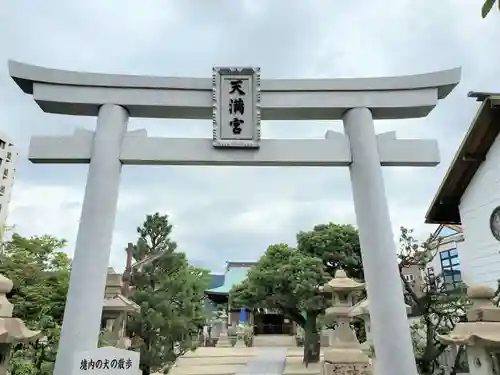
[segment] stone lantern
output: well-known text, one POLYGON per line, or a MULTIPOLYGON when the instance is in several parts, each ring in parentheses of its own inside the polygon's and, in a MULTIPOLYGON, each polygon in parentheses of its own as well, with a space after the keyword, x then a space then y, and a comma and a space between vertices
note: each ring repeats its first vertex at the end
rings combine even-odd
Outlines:
POLYGON ((338 270, 334 278, 322 287, 322 291, 332 293, 333 299, 332 307, 328 308, 325 313, 325 317, 329 320, 335 320, 336 326, 331 339, 329 348, 325 350, 324 357, 321 367, 322 375, 332 375, 340 373, 349 373, 355 375, 367 375, 372 373, 369 357, 363 350, 354 333, 350 326, 351 319, 349 313, 355 301, 355 298, 358 292, 364 289, 364 284, 349 278, 343 270, 338 270))
POLYGON ((21 319, 12 317, 13 306, 7 299, 6 294, 12 290, 13 285, 12 281, 0 274, 0 375, 6 375, 9 362, 11 346, 18 343, 26 343, 36 340, 41 335, 41 331, 32 331, 27 328, 21 319))
POLYGON ((228 317, 227 312, 223 311, 220 316, 220 328, 216 347, 231 347, 231 345, 228 336, 228 317))
POLYGON ((126 328, 127 318, 129 314, 140 311, 140 307, 132 301, 125 297, 122 293, 122 275, 116 273, 111 266, 108 270, 103 307, 102 318, 105 339, 115 346, 126 349, 131 345, 130 339, 126 335, 126 328))
POLYGON ((467 322, 461 322, 457 323, 454 329, 447 335, 443 335, 437 336, 442 343, 450 345, 466 345, 469 369, 471 375, 489 375, 500 374, 499 362, 500 358, 500 308, 493 303, 494 292, 492 288, 482 285, 477 285, 468 287, 467 294, 468 298, 472 301, 472 305, 467 312, 467 322))
POLYGON ((362 344, 361 342, 361 347, 364 352, 369 355, 371 354, 371 347, 373 343, 371 333, 371 326, 369 308, 369 304, 368 299, 363 299, 363 300, 354 305, 349 312, 349 317, 352 318, 358 317, 362 320, 365 328, 366 339, 362 344))

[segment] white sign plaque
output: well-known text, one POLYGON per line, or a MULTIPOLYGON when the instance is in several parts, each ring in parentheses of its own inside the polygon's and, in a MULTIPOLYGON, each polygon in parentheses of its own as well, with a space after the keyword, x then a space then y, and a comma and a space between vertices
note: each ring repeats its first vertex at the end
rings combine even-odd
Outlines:
POLYGON ((112 347, 103 347, 77 353, 75 356, 74 361, 72 375, 81 375, 85 374, 102 375, 106 374, 107 375, 117 374, 124 375, 136 375, 140 374, 139 364, 140 360, 140 355, 138 352, 112 347))
POLYGON ((258 148, 260 143, 260 68, 213 68, 213 69, 213 147, 253 148, 258 148))

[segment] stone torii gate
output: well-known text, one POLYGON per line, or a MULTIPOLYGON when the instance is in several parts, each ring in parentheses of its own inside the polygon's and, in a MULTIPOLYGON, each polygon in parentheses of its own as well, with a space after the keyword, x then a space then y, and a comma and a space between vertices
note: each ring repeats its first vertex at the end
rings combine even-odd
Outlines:
POLYGON ((259 70, 252 68, 228 68, 214 69, 212 78, 182 78, 101 74, 56 70, 9 61, 10 75, 24 92, 31 95, 43 111, 51 113, 97 117, 96 131, 77 130, 73 136, 35 136, 31 138, 29 158, 33 163, 90 163, 72 268, 71 277, 54 375, 69 375, 75 353, 95 347, 99 331, 103 296, 112 239, 122 165, 205 165, 264 166, 342 166, 349 167, 372 320, 372 333, 379 367, 384 375, 417 375, 396 256, 396 251, 384 186, 381 166, 436 166, 439 162, 438 146, 434 140, 399 140, 394 132, 376 135, 374 125, 375 119, 399 119, 425 117, 460 81, 461 68, 419 75, 381 78, 337 79, 260 80, 259 70), (155 118, 203 119, 213 120, 214 139, 157 138, 148 137, 145 130, 127 132, 128 117, 155 118), (264 120, 343 120, 346 135, 328 130, 324 139, 291 140, 279 139, 260 139, 260 117, 264 120), (238 89, 244 94, 246 110, 242 110, 238 89), (233 106, 239 100, 240 107, 233 106))

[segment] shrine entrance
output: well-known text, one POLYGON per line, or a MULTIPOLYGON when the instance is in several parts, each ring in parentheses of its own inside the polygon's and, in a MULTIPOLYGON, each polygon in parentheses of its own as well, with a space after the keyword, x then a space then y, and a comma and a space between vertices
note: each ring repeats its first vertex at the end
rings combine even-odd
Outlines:
POLYGON ((292 335, 294 331, 293 323, 288 319, 279 311, 273 311, 266 309, 258 309, 253 312, 254 316, 254 335, 292 335))
POLYGON ((434 140, 398 140, 394 132, 376 134, 374 120, 403 119, 425 117, 460 81, 460 69, 410 76, 380 78, 336 79, 261 80, 259 68, 214 68, 211 78, 180 78, 99 74, 56 70, 9 61, 9 74, 24 92, 31 95, 43 111, 60 114, 98 117, 95 131, 78 130, 73 136, 32 136, 28 158, 35 163, 89 163, 89 168, 58 352, 54 371, 55 375, 70 374, 74 353, 96 347, 101 319, 102 303, 115 218, 122 165, 168 165, 349 167, 367 290, 371 303, 372 334, 379 368, 386 375, 417 375, 396 256, 396 251, 385 191, 381 166, 434 166, 440 162, 437 144, 434 140), (213 139, 161 138, 148 137, 146 131, 127 132, 128 117, 151 118, 204 119, 212 121, 213 139), (260 139, 260 120, 343 120, 345 134, 328 131, 323 139, 260 139))

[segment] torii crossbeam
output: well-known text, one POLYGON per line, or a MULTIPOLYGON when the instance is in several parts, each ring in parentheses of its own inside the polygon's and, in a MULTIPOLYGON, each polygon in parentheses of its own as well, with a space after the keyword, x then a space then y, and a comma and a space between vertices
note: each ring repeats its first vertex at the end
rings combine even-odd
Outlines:
MULTIPOLYGON (((224 166, 267 166, 326 167, 341 166, 348 167, 353 162, 348 138, 344 134, 331 131, 326 131, 325 140, 317 139, 300 140, 274 139, 261 140, 260 149, 217 149, 212 146, 212 139, 148 137, 145 129, 127 132, 122 140, 119 158, 123 165, 201 165, 224 166)), ((29 158, 33 163, 54 164, 88 164, 91 160, 95 132, 83 129, 77 129, 73 136, 33 136, 30 143, 29 158)), ((439 162, 439 152, 436 140, 396 140, 396 132, 388 132, 377 135, 377 143, 381 166, 436 166, 439 162)))

